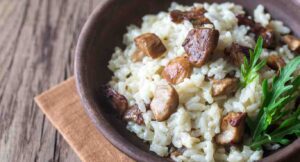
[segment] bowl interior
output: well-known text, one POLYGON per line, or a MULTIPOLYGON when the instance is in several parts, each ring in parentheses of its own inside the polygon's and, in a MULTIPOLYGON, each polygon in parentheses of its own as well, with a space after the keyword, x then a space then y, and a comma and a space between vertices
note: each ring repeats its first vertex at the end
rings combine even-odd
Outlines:
MULTIPOLYGON (((86 110, 98 129, 118 148, 130 156, 139 161, 167 161, 149 151, 149 145, 145 143, 133 134, 126 130, 126 123, 119 120, 105 103, 105 101, 101 96, 99 91, 101 86, 109 81, 112 75, 107 66, 115 47, 118 46, 124 48, 122 44, 122 39, 128 25, 133 24, 140 25, 142 17, 146 14, 154 14, 162 11, 166 11, 170 4, 173 0, 149 0, 145 1, 137 0, 108 0, 105 4, 98 7, 90 17, 83 30, 80 37, 76 52, 75 67, 75 72, 78 90, 84 106, 86 110)), ((273 19, 277 19, 282 21, 292 29, 296 35, 300 35, 300 26, 300 19, 298 10, 299 6, 299 1, 292 1, 278 0, 274 1, 254 0, 233 0, 232 2, 242 5, 247 11, 251 11, 259 4, 263 4, 271 14, 273 19)), ((194 2, 205 2, 200 0, 187 0, 183 1, 175 0, 174 1, 183 4, 190 5, 194 2)), ((221 0, 216 0, 213 2, 225 2, 221 0)))

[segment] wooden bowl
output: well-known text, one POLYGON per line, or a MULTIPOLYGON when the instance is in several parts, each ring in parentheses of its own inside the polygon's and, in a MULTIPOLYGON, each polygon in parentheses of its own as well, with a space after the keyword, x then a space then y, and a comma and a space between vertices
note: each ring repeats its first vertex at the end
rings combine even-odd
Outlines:
MULTIPOLYGON (((160 11, 166 11, 170 4, 173 0, 108 0, 104 3, 96 8, 89 18, 81 32, 76 51, 75 68, 75 72, 78 92, 87 113, 92 120, 99 131, 116 147, 137 161, 153 161, 158 162, 167 161, 171 161, 170 159, 162 158, 149 151, 149 145, 145 143, 134 134, 126 130, 126 123, 119 120, 105 103, 105 101, 101 96, 99 91, 101 85, 107 83, 113 74, 108 70, 107 65, 116 46, 125 47, 122 44, 122 36, 126 31, 126 27, 131 24, 135 24, 140 25, 142 17, 146 14, 154 14, 160 11)), ((300 0, 292 0, 288 1, 284 0, 233 0, 234 3, 241 4, 247 11, 251 11, 259 4, 263 4, 272 15, 273 18, 283 21, 287 25, 294 31, 296 35, 300 36, 300 0)), ((300 141, 298 140, 287 147, 263 160, 264 161, 283 161, 288 160, 293 161, 300 161, 300 141)), ((194 2, 205 2, 200 0, 174 0, 182 4, 190 5, 194 2)), ((216 0, 212 2, 225 2, 221 0, 216 0)))

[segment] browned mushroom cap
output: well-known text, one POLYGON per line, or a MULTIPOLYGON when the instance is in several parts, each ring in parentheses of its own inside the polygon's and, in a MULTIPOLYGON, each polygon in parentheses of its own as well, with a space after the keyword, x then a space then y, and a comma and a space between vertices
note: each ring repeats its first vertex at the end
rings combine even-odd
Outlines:
POLYGON ((166 50, 166 48, 158 36, 153 33, 146 33, 139 36, 134 39, 136 45, 138 49, 149 56, 154 59, 160 57, 166 50))
POLYGON ((171 11, 170 14, 171 18, 174 23, 180 23, 184 20, 188 20, 192 23, 194 27, 199 27, 205 24, 211 24, 211 23, 204 15, 204 13, 207 11, 203 8, 193 8, 193 9, 189 11, 185 11, 175 10, 171 11))
POLYGON ((144 124, 144 120, 142 114, 142 113, 138 107, 138 105, 136 104, 132 106, 126 111, 125 112, 123 116, 123 119, 127 121, 132 121, 140 125, 144 124))
POLYGON ((162 77, 168 81, 168 82, 173 84, 177 84, 181 82, 186 78, 190 77, 192 71, 192 67, 190 63, 189 64, 188 56, 184 55, 186 56, 183 56, 177 57, 170 61, 167 66, 166 66, 162 72, 162 77))
POLYGON ((212 96, 214 97, 224 95, 231 95, 236 92, 238 88, 239 80, 236 78, 226 78, 224 79, 219 80, 213 79, 211 79, 212 87, 212 96))
POLYGON ((128 102, 126 98, 122 95, 120 94, 112 88, 109 86, 107 85, 102 87, 102 90, 105 96, 108 100, 110 105, 121 115, 128 109, 128 102))
POLYGON ((224 53, 228 56, 230 57, 226 57, 228 61, 235 65, 239 67, 240 67, 242 63, 243 64, 244 60, 243 62, 245 55, 248 60, 250 56, 249 52, 250 48, 248 47, 242 46, 236 43, 232 43, 232 46, 230 48, 226 48, 224 53))
POLYGON ((263 45, 264 48, 269 48, 271 49, 275 47, 276 45, 275 33, 271 28, 267 27, 266 28, 261 25, 261 24, 253 22, 255 21, 249 18, 244 15, 237 15, 236 17, 238 20, 238 24, 241 25, 249 26, 252 33, 254 33, 256 36, 257 39, 260 36, 262 36, 263 40, 264 40, 263 45))
POLYGON ((189 60, 194 66, 199 67, 200 67, 205 64, 205 63, 211 56, 213 52, 217 46, 219 37, 219 33, 217 30, 209 28, 201 28, 197 29, 192 29, 188 34, 183 44, 183 46, 186 52, 189 56, 189 60))
POLYGON ((295 52, 300 53, 300 39, 297 38, 291 35, 287 35, 283 36, 282 40, 288 45, 289 49, 295 52))
POLYGON ((157 86, 154 93, 154 97, 150 104, 150 107, 153 113, 156 120, 159 121, 163 121, 169 118, 169 116, 177 110, 177 107, 179 103, 179 97, 176 91, 171 85, 167 84, 159 84, 161 85, 157 85, 157 86))
POLYGON ((270 55, 267 59, 267 65, 272 69, 277 71, 279 70, 286 65, 285 61, 279 56, 275 55, 270 55))
POLYGON ((221 126, 221 133, 216 136, 216 142, 221 145, 234 144, 238 143, 242 140, 244 132, 245 125, 246 113, 238 112, 239 113, 234 112, 230 112, 222 119, 221 126))

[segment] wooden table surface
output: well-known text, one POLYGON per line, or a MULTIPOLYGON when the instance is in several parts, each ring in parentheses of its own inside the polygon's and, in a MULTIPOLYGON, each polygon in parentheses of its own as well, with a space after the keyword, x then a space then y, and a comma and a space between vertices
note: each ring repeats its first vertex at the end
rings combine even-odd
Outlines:
POLYGON ((73 69, 74 51, 79 33, 88 16, 96 5, 103 2, 105 0, 0 0, 0 162, 31 162, 36 161, 43 162, 62 161, 75 162, 80 160, 69 146, 45 117, 34 102, 33 97, 68 78, 73 75, 73 69))

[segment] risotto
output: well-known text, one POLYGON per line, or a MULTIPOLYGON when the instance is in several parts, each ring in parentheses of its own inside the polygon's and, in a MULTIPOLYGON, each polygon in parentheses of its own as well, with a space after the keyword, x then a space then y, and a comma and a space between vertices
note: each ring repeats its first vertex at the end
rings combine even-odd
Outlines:
POLYGON ((294 52, 298 49, 293 49, 286 43, 273 43, 279 42, 278 38, 291 32, 281 21, 271 19, 271 15, 267 13, 262 5, 258 5, 251 16, 247 16, 242 6, 231 3, 211 4, 206 3, 202 4, 196 3, 191 6, 184 6, 173 2, 167 12, 161 12, 155 15, 147 15, 143 17, 141 26, 130 25, 127 32, 124 36, 123 42, 127 47, 123 50, 117 46, 108 66, 114 75, 108 85, 115 91, 110 92, 119 103, 114 105, 127 122, 127 129, 134 133, 139 137, 150 144, 149 149, 161 157, 169 157, 176 161, 228 161, 232 162, 255 161, 263 158, 263 151, 251 149, 245 142, 250 136, 244 133, 245 117, 255 118, 259 112, 262 104, 262 80, 266 79, 271 82, 271 78, 277 74, 279 68, 289 62, 296 56, 294 52), (259 59, 268 59, 267 66, 259 70, 259 77, 244 87, 240 86, 241 73, 240 69, 241 61, 235 52, 247 54, 250 49, 254 49, 257 38, 257 31, 264 37, 264 47, 259 59), (264 30, 256 31, 251 23, 264 30), (120 105, 125 105, 126 109, 121 109, 120 105), (228 131, 228 122, 232 131, 228 131), (198 40, 204 39, 206 44, 198 40))

